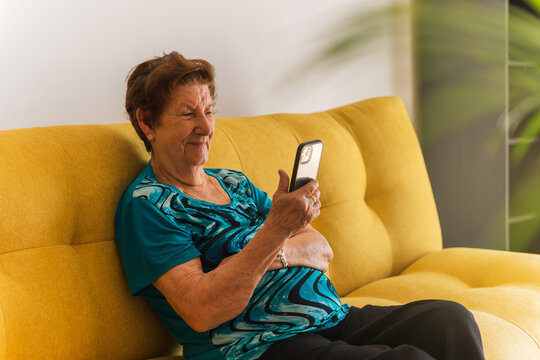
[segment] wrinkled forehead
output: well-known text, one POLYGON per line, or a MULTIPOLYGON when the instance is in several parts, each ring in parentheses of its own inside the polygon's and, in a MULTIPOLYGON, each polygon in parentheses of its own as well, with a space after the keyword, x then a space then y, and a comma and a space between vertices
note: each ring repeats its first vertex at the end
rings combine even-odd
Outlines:
POLYGON ((189 108, 193 109, 198 108, 206 108, 215 104, 211 96, 210 90, 206 84, 194 83, 193 84, 183 85, 179 85, 171 92, 170 99, 171 97, 170 105, 176 108, 189 108))

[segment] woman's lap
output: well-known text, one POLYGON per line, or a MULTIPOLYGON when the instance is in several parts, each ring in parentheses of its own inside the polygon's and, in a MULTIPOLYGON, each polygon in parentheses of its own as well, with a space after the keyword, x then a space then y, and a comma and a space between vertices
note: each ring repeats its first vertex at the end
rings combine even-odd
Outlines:
POLYGON ((341 340, 330 340, 323 336, 317 333, 305 333, 290 338, 272 346, 259 360, 267 360, 275 359, 284 360, 304 360, 302 359, 333 360, 337 359, 344 360, 355 359, 375 360, 406 359, 410 360, 415 359, 434 359, 421 350, 407 345, 392 349, 391 347, 379 344, 369 345, 353 345, 341 340))
POLYGON ((275 344, 260 359, 293 359, 297 360, 308 359, 367 359, 371 360, 404 359, 457 359, 461 358, 474 359, 483 359, 480 335, 472 314, 459 304, 452 302, 436 300, 423 300, 399 306, 366 306, 362 308, 352 307, 346 318, 333 328, 314 333, 300 334, 275 344))

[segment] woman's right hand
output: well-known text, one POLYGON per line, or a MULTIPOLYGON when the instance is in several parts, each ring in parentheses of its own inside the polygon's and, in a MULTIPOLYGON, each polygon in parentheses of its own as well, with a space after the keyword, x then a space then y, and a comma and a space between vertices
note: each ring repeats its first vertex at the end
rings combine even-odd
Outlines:
POLYGON ((265 225, 273 227, 275 231, 282 232, 284 236, 289 237, 305 227, 319 216, 321 204, 319 200, 320 193, 317 180, 312 180, 308 183, 300 188, 292 192, 288 193, 289 183, 289 176, 284 170, 278 170, 280 180, 276 191, 273 196, 271 209, 267 218, 265 225))

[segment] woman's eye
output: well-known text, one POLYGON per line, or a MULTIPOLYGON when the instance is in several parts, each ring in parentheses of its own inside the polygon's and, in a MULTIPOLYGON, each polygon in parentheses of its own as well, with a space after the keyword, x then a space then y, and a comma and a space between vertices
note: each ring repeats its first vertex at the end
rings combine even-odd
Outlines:
POLYGON ((194 114, 192 113, 185 113, 180 115, 183 117, 190 117, 194 114))

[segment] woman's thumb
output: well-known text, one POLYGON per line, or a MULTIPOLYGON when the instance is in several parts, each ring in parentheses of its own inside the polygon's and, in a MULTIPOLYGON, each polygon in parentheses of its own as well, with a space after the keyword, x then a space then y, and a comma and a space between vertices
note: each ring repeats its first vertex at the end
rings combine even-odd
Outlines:
POLYGON ((278 170, 278 173, 280 177, 278 186, 277 191, 278 192, 283 192, 287 193, 288 192, 289 182, 289 177, 287 173, 283 170, 279 169, 281 170, 278 170))

